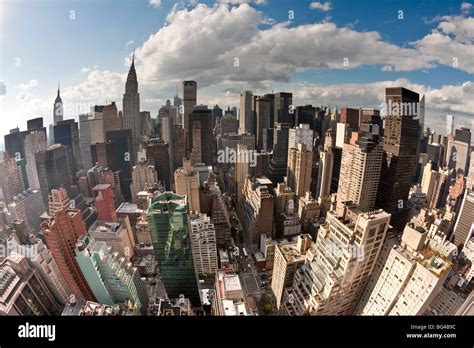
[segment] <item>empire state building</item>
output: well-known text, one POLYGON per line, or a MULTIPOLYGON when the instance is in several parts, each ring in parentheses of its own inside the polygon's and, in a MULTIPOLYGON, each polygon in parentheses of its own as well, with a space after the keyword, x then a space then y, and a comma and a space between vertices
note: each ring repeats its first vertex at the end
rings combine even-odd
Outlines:
POLYGON ((134 64, 134 56, 133 54, 132 62, 127 78, 125 89, 125 93, 123 96, 123 129, 131 129, 133 142, 132 158, 134 159, 139 148, 140 134, 140 100, 138 90, 138 85, 136 72, 134 64))

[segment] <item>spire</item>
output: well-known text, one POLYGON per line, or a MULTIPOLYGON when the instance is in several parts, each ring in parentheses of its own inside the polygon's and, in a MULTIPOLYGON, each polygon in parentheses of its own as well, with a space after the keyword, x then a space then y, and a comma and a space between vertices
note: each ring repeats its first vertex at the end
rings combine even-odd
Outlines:
POLYGON ((60 98, 60 81, 58 81, 58 84, 57 97, 60 98))
POLYGON ((132 56, 132 62, 131 67, 135 68, 134 67, 134 60, 135 52, 135 48, 134 48, 132 56))

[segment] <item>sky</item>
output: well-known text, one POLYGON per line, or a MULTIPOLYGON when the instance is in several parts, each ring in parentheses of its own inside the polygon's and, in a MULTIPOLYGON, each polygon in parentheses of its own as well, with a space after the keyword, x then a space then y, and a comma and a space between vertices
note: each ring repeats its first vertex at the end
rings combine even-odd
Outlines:
POLYGON ((352 0, 315 1, 303 0, 219 0, 215 1, 123 0, 0 0, 0 136, 15 128, 26 129, 26 119, 42 116, 46 125, 52 123, 53 105, 59 82, 66 118, 73 118, 89 110, 91 105, 115 102, 121 110, 126 76, 134 49, 141 100, 141 110, 149 110, 154 117, 162 105, 179 91, 182 80, 196 80, 198 84, 198 103, 223 107, 238 105, 240 90, 251 90, 256 94, 283 91, 293 92, 293 104, 327 105, 333 107, 379 107, 384 98, 385 87, 403 86, 426 96, 426 125, 445 134, 447 113, 455 116, 456 126, 467 126, 474 130, 474 4, 465 1, 407 0, 392 1, 352 0))

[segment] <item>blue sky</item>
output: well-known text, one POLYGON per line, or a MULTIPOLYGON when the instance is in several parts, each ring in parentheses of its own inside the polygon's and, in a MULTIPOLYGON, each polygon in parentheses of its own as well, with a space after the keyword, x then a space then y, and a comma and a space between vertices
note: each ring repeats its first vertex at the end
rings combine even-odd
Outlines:
MULTIPOLYGON (((312 1, 256 0, 219 0, 230 4, 217 4, 213 1, 190 1, 180 2, 162 0, 160 6, 154 6, 147 0, 88 0, 84 1, 0 0, 0 86, 5 85, 6 94, 0 96, 1 134, 18 125, 23 130, 29 117, 43 116, 48 124, 52 119, 52 107, 58 81, 61 81, 64 102, 76 105, 101 104, 114 99, 121 109, 122 81, 127 71, 127 62, 134 47, 137 52, 137 65, 142 107, 154 115, 167 98, 172 98, 181 79, 196 79, 200 87, 199 102, 224 106, 236 103, 240 89, 249 89, 262 93, 272 89, 293 91, 297 103, 328 104, 342 106, 374 106, 383 96, 384 86, 402 84, 427 95, 428 107, 435 127, 442 127, 444 114, 454 113, 459 124, 471 126, 474 94, 472 75, 474 71, 474 8, 466 1, 347 1, 343 0, 323 1, 311 6, 312 1), (228 64, 235 55, 240 59, 239 70, 228 64), (348 57, 349 67, 342 67, 342 59, 348 57), (293 11, 295 17, 289 21, 289 11, 293 11), (399 11, 403 11, 403 19, 399 19, 399 11), (318 41, 310 48, 313 38, 318 41), (459 64, 453 67, 454 57, 459 64)), ((73 106, 68 116, 76 118, 79 107, 73 106)))

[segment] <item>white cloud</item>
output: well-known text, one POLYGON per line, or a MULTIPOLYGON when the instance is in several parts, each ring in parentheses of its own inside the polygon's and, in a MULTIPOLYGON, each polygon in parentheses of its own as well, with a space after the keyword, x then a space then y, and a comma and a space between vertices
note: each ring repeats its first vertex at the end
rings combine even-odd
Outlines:
POLYGON ((129 40, 126 44, 127 47, 133 44, 134 42, 134 40, 129 40))
POLYGON ((161 0, 149 0, 149 6, 156 7, 161 7, 161 0))
POLYGON ((325 12, 330 11, 332 8, 332 3, 330 2, 311 2, 309 6, 311 8, 309 9, 314 9, 319 10, 325 12))
POLYGON ((464 2, 461 4, 461 8, 460 6, 461 11, 468 11, 472 8, 472 4, 467 2, 464 2))
POLYGON ((246 3, 253 3, 257 5, 263 5, 267 3, 267 0, 219 0, 216 2, 221 3, 235 5, 246 3))
POLYGON ((38 86, 38 84, 37 80, 30 80, 29 82, 25 84, 23 83, 18 84, 18 85, 14 87, 18 89, 21 91, 25 91, 30 90, 30 89, 38 86))

